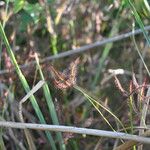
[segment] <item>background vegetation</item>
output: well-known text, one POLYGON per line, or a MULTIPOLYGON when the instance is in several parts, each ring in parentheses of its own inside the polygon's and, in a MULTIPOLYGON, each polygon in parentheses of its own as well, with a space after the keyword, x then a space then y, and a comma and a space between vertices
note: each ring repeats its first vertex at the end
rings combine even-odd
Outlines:
MULTIPOLYGON (((124 0, 107 0, 103 1, 93 0, 89 1, 85 0, 9 0, 4 1, 0 1, 0 19, 1 23, 0 40, 0 91, 1 95, 0 104, 0 110, 1 120, 20 122, 25 122, 61 125, 66 125, 105 130, 121 131, 132 134, 143 134, 144 130, 139 130, 139 126, 149 125, 150 120, 148 120, 149 112, 148 102, 148 95, 147 95, 149 79, 149 52, 150 40, 147 32, 150 28, 143 28, 149 25, 150 14, 149 1, 140 0, 136 1, 124 0), (30 99, 23 104, 23 121, 19 117, 19 101, 41 80, 47 81, 30 99), (71 66, 75 64, 75 73, 76 83, 66 89, 60 89, 55 86, 54 78, 65 84, 71 73, 71 66), (62 81, 51 68, 52 64, 58 73, 58 71, 64 72, 66 78, 62 81), (79 56, 79 63, 75 63, 79 56), (136 31, 140 28, 140 34, 136 31), (118 76, 115 79, 114 75, 118 76), (143 115, 144 111, 147 114, 143 115)), ((89 150, 108 149, 114 149, 123 142, 110 138, 100 138, 92 136, 80 135, 68 133, 34 131, 13 129, 1 129, 0 136, 0 143, 1 149, 62 149, 70 149, 74 150, 83 149, 89 150)), ((147 149, 145 144, 143 148, 141 145, 138 149, 147 149)), ((135 149, 138 147, 134 146, 131 148, 135 149)))

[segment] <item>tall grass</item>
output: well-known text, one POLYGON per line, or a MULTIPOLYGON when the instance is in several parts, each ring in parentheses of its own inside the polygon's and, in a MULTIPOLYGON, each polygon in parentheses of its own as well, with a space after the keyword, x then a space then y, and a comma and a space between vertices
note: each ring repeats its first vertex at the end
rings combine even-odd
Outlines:
MULTIPOLYGON (((43 85, 43 89, 44 95, 46 100, 50 115, 52 119, 53 124, 58 125, 59 125, 59 123, 55 108, 55 106, 54 106, 50 92, 50 90, 47 83, 45 83, 44 87, 43 85)), ((37 54, 35 54, 36 63, 38 71, 39 71, 40 77, 42 80, 45 80, 42 70, 39 63, 39 59, 37 54)), ((57 139, 59 143, 60 147, 61 150, 64 150, 65 148, 65 147, 62 136, 60 132, 57 132, 56 135, 57 135, 57 139)))
MULTIPOLYGON (((99 59, 98 67, 96 73, 93 83, 93 87, 95 86, 100 78, 100 75, 102 70, 104 66, 104 63, 108 56, 112 47, 113 47, 113 43, 107 43, 103 51, 102 55, 99 59)), ((109 37, 112 37, 118 33, 120 24, 122 20, 121 18, 116 17, 116 18, 113 23, 113 26, 109 34, 109 37)))
MULTIPOLYGON (((106 60, 109 55, 111 48, 112 50, 113 44, 114 43, 107 43, 105 47, 104 48, 103 52, 100 58, 99 59, 98 67, 96 73, 93 83, 93 87, 95 86, 100 78, 101 73, 103 68, 104 68, 104 64, 106 60)), ((118 33, 122 20, 123 20, 120 16, 120 14, 123 9, 123 1, 122 1, 120 6, 119 7, 118 12, 117 12, 115 17, 112 23, 113 26, 112 27, 109 34, 109 37, 113 37, 114 36, 118 33)))
MULTIPOLYGON (((138 13, 137 9, 134 5, 133 0, 131 3, 131 0, 127 0, 128 4, 129 4, 134 16, 136 21, 140 27, 146 40, 149 47, 150 47, 150 39, 147 32, 146 32, 144 28, 144 24, 139 13, 138 13)), ((142 125, 146 125, 146 116, 149 103, 149 97, 147 100, 147 103, 142 105, 141 110, 142 114, 141 112, 140 122, 141 127, 142 125)), ((144 60, 138 47, 136 43, 135 37, 133 35, 132 40, 133 38, 133 42, 135 46, 136 51, 137 51, 140 58, 147 72, 147 73, 149 76, 150 78, 150 72, 144 60)), ((132 110, 130 105, 130 118, 132 133, 133 131, 132 115, 132 110)), ((144 133, 144 130, 140 130, 139 132, 139 136, 140 135, 144 133)), ((139 146, 138 149, 138 150, 142 150, 143 148, 143 146, 139 146)), ((140 2, 138 2, 140 6, 142 2, 144 3, 145 1, 139 1, 140 2)), ((130 103, 132 102, 132 98, 130 96, 130 103)), ((147 94, 150 94, 149 93, 149 87, 148 90, 147 94)), ((137 148, 133 147, 134 149, 134 150, 137 148)), ((134 28, 133 31, 134 33, 134 28)), ((146 95, 148 96, 150 95, 146 95)))
MULTIPOLYGON (((12 50, 10 46, 7 38, 3 29, 1 22, 0 23, 0 35, 2 39, 3 40, 5 45, 10 58, 12 63, 14 66, 19 78, 26 93, 28 93, 30 90, 30 88, 28 83, 22 72, 19 67, 17 63, 16 59, 12 50)), ((42 113, 37 102, 35 97, 33 95, 30 97, 31 103, 41 123, 46 124, 46 122, 42 113)), ((51 145, 53 150, 56 150, 56 146, 53 138, 50 133, 51 132, 47 132, 46 130, 46 134, 49 141, 51 145)))

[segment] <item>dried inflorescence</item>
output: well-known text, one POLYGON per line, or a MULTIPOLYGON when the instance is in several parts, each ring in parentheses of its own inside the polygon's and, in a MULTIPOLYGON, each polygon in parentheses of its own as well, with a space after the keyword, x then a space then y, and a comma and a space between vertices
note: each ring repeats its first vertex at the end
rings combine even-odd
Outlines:
POLYGON ((135 75, 133 72, 132 79, 130 82, 129 87, 129 92, 125 91, 120 82, 118 78, 115 75, 115 84, 116 86, 124 97, 129 98, 131 95, 132 99, 134 99, 133 97, 133 93, 136 97, 136 101, 135 99, 133 103, 133 108, 135 112, 139 112, 140 110, 137 109, 139 108, 141 103, 144 103, 142 102, 150 97, 145 96, 145 90, 148 90, 146 89, 150 86, 146 84, 146 80, 143 80, 145 81, 141 84, 143 85, 139 85, 135 77, 135 75))
POLYGON ((69 68, 69 72, 68 74, 61 72, 57 71, 52 65, 50 65, 50 69, 54 76, 54 83, 57 88, 62 89, 66 89, 74 86, 76 83, 77 67, 77 66, 79 63, 79 58, 76 59, 76 60, 70 63, 69 68))
POLYGON ((116 86, 122 94, 123 96, 128 97, 128 92, 124 90, 118 78, 116 77, 118 76, 114 76, 115 80, 115 84, 116 86))

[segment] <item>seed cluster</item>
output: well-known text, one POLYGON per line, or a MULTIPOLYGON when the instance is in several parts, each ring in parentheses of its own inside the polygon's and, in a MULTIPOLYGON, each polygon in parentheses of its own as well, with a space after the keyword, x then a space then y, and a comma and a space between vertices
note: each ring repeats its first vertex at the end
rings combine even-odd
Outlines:
POLYGON ((50 69, 54 76, 54 82, 55 86, 59 89, 66 89, 74 86, 76 83, 77 67, 77 66, 79 63, 79 58, 76 59, 76 60, 70 63, 69 68, 69 72, 68 74, 61 72, 57 71, 52 65, 50 65, 50 69))

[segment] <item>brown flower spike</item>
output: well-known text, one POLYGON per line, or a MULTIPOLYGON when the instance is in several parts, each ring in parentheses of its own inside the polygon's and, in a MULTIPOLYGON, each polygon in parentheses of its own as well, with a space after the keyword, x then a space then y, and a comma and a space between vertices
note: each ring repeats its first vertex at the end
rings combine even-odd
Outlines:
POLYGON ((75 61, 71 62, 69 66, 69 73, 68 75, 65 73, 60 72, 55 69, 52 65, 50 65, 50 69, 54 76, 54 83, 57 88, 62 89, 66 89, 71 87, 75 85, 76 83, 77 67, 77 66, 79 63, 79 56, 75 61))

